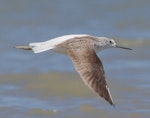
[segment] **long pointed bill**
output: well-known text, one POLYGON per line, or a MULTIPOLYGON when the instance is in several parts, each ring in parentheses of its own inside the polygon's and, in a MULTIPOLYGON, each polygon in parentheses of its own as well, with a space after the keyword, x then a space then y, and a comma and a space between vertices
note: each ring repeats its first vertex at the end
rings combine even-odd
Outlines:
POLYGON ((127 49, 128 50, 133 50, 130 48, 124 47, 116 45, 117 48, 127 49))

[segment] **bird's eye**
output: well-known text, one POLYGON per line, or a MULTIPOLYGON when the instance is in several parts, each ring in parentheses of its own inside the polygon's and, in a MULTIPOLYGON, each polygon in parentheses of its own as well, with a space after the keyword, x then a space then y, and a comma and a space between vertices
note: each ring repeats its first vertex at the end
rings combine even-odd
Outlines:
POLYGON ((109 41, 111 45, 112 43, 111 39, 110 41, 109 41))

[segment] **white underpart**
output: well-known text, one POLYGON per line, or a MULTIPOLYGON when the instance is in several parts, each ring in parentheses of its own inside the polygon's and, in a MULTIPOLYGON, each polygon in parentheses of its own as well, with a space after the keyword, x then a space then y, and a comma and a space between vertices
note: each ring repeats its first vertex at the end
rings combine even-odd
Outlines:
POLYGON ((29 46, 34 47, 32 48, 34 52, 34 53, 38 53, 43 52, 48 50, 52 50, 60 53, 65 53, 65 50, 61 48, 58 48, 55 46, 67 40, 69 40, 76 37, 79 37, 90 36, 86 34, 76 34, 74 35, 65 35, 60 37, 54 38, 50 40, 43 42, 30 43, 29 46))

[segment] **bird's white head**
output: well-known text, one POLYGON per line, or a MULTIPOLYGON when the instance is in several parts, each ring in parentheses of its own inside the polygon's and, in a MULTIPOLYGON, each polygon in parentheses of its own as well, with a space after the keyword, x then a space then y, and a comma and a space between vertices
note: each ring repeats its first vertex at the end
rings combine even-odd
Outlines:
POLYGON ((99 51, 110 48, 119 48, 131 50, 131 49, 126 47, 120 46, 112 39, 104 37, 98 37, 94 45, 96 50, 96 51, 100 52, 99 51))

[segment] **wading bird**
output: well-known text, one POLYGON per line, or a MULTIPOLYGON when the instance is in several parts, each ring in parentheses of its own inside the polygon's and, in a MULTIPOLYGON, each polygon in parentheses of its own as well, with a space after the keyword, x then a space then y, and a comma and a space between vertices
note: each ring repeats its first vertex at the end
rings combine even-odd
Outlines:
POLYGON ((123 47, 116 44, 116 42, 112 39, 111 39, 104 37, 97 37, 85 34, 77 34, 75 35, 67 35, 55 38, 44 42, 30 43, 29 46, 16 46, 16 48, 27 50, 33 50, 35 54, 36 53, 45 52, 43 51, 51 50, 60 53, 69 55, 73 63, 76 70, 79 74, 82 79, 87 86, 92 89, 107 101, 112 105, 114 106, 114 105, 110 92, 109 88, 106 82, 106 79, 104 70, 103 65, 101 61, 98 57, 96 53, 101 51, 105 49, 112 48, 119 48, 131 50, 130 48, 123 47))

